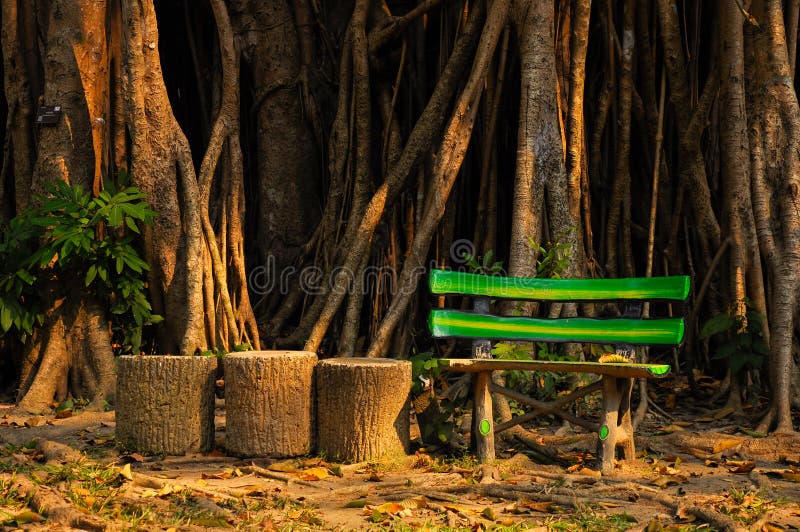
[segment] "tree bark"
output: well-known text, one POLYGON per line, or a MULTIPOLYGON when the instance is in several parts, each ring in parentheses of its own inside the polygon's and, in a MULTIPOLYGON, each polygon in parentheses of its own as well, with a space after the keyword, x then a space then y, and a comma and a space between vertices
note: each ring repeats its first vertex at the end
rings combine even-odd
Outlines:
MULTIPOLYGON (((60 180, 82 186, 84 191, 96 191, 103 171, 103 142, 102 127, 106 122, 106 102, 109 71, 105 55, 105 7, 95 2, 86 0, 79 2, 56 1, 41 7, 39 14, 48 22, 42 37, 43 103, 62 106, 62 118, 53 126, 39 129, 36 157, 32 178, 18 175, 15 183, 19 188, 18 207, 27 205, 31 193, 44 193, 46 184, 60 180)), ((70 396, 89 398, 93 409, 103 409, 105 399, 112 399, 114 386, 113 357, 105 312, 94 297, 75 287, 83 285, 80 280, 66 278, 49 285, 44 296, 49 318, 24 348, 20 386, 17 397, 18 405, 23 410, 42 411, 70 396)), ((30 146, 26 140, 32 121, 27 124, 16 122, 13 131, 20 145, 15 151, 15 170, 22 172, 26 169, 30 146)), ((31 35, 5 33, 4 54, 14 52, 14 46, 29 41, 31 35)), ((30 103, 23 87, 17 87, 19 119, 31 119, 27 107, 30 103)), ((3 19, 4 30, 14 24, 12 4, 4 6, 12 20, 3 19)), ((32 6, 26 4, 17 15, 17 21, 26 20, 25 12, 32 6)), ((32 20, 22 28, 24 32, 37 31, 32 20)), ((31 79, 18 69, 19 79, 31 79)))
POLYGON ((314 407, 313 373, 317 358, 314 353, 285 351, 254 351, 226 355, 223 361, 225 380, 226 426, 225 447, 231 453, 238 456, 297 456, 310 453, 313 449, 314 407))
POLYGON ((293 264, 319 219, 319 166, 318 149, 304 110, 300 91, 301 53, 299 36, 288 0, 234 0, 229 3, 232 23, 243 61, 252 74, 257 93, 255 97, 255 108, 248 111, 256 114, 256 185, 257 195, 256 206, 257 231, 255 238, 259 264, 280 271, 293 264))
POLYGON ((170 105, 162 72, 158 49, 158 30, 152 0, 124 0, 122 4, 123 42, 123 62, 125 73, 126 114, 131 137, 131 171, 133 182, 146 193, 153 209, 158 213, 152 228, 144 231, 146 260, 150 266, 149 281, 153 310, 166 318, 159 330, 159 346, 162 353, 190 354, 209 345, 204 328, 205 315, 202 294, 204 265, 202 223, 200 217, 200 193, 188 140, 176 120, 170 105))
POLYGON ((116 437, 126 448, 149 454, 183 455, 188 452, 210 452, 214 445, 214 432, 215 378, 218 358, 211 356, 121 356, 118 362, 117 401, 116 410, 116 437))
POLYGON ((340 273, 335 277, 334 286, 328 295, 305 345, 305 350, 316 351, 319 347, 325 334, 346 293, 345 288, 349 278, 346 272, 356 271, 367 248, 369 242, 388 205, 392 203, 410 173, 433 143, 435 138, 440 132, 445 120, 445 109, 455 91, 462 72, 467 66, 480 30, 483 19, 483 3, 479 3, 472 11, 467 27, 455 46, 452 54, 426 107, 411 133, 399 161, 388 174, 384 182, 373 195, 358 226, 348 227, 344 241, 353 243, 351 250, 343 250, 344 259, 340 273), (352 231, 353 238, 348 237, 352 231))
POLYGON ((336 358, 321 361, 317 366, 315 377, 317 400, 317 430, 318 452, 332 460, 341 460, 345 462, 358 462, 405 454, 409 447, 409 415, 408 400, 411 383, 411 362, 386 359, 336 358))

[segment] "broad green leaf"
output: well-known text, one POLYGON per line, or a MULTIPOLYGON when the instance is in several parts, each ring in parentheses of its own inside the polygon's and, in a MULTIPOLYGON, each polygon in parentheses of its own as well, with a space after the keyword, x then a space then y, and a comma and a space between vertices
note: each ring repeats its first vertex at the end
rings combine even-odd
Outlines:
POLYGON ((125 222, 128 228, 134 232, 138 234, 140 231, 135 222, 133 218, 129 216, 125 216, 125 222))
POLYGON ((86 274, 85 281, 85 285, 88 287, 92 282, 95 278, 97 273, 97 268, 96 264, 92 264, 88 269, 86 274))
POLYGON ((11 312, 8 306, 3 302, 3 306, 0 309, 0 328, 6 333, 11 327, 12 323, 12 319, 11 312))
POLYGON ((110 226, 115 228, 119 226, 122 222, 122 211, 118 205, 114 205, 109 209, 108 221, 110 226))
POLYGON ((17 276, 27 284, 31 285, 35 282, 35 277, 28 272, 29 271, 23 269, 19 269, 16 273, 17 276))
POLYGON ((724 313, 720 313, 708 320, 704 325, 702 329, 700 338, 704 339, 714 335, 729 330, 735 326, 735 320, 730 316, 724 313))

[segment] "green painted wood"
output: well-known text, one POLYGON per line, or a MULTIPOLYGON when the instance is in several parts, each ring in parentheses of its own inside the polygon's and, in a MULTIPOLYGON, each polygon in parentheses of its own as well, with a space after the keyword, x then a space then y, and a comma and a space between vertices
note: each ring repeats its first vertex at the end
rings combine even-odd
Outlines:
POLYGON ((670 372, 671 366, 660 364, 622 363, 608 363, 573 361, 521 360, 486 359, 439 359, 438 363, 441 368, 456 372, 475 373, 510 370, 533 371, 562 371, 603 375, 619 378, 663 378, 670 372))
POLYGON ((518 317, 503 317, 442 309, 435 309, 429 315, 429 327, 433 336, 439 338, 450 337, 481 338, 527 341, 595 343, 606 344, 661 345, 677 345, 682 342, 684 331, 683 318, 644 319, 628 319, 624 318, 606 319, 579 318, 545 319, 518 317))
POLYGON ((429 286, 432 294, 456 294, 506 299, 552 301, 646 300, 685 300, 690 291, 690 280, 688 276, 678 276, 643 278, 601 279, 547 279, 493 276, 432 269, 429 278, 429 286))

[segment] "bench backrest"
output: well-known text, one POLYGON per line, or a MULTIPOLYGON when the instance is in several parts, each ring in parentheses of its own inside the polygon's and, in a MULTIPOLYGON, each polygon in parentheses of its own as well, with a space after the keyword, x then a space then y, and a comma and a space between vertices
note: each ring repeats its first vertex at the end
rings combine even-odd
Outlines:
POLYGON ((533 300, 555 302, 610 301, 684 301, 690 292, 690 279, 686 276, 614 279, 552 279, 504 277, 432 269, 429 279, 429 286, 432 293, 440 295, 460 295, 473 296, 485 302, 476 306, 476 312, 441 309, 434 309, 429 316, 429 327, 434 337, 441 338, 451 337, 527 341, 569 342, 634 345, 680 345, 684 335, 684 322, 682 318, 637 319, 628 317, 603 319, 591 318, 569 318, 549 319, 495 316, 488 313, 487 299, 533 300))

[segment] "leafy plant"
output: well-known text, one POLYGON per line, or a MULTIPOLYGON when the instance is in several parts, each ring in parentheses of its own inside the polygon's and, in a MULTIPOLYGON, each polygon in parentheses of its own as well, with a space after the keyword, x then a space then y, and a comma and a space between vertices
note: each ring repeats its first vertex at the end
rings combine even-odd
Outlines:
POLYGON ((497 275, 502 272, 503 266, 502 261, 494 261, 494 254, 493 250, 489 250, 484 256, 475 256, 468 254, 465 257, 466 261, 465 263, 470 269, 472 273, 487 275, 497 275))
POLYGON ((529 238, 529 244, 530 248, 537 251, 538 256, 536 268, 536 277, 541 278, 561 278, 561 276, 568 268, 571 258, 571 243, 561 239, 555 242, 548 242, 543 245, 536 242, 533 238, 529 238))
POLYGON ((435 358, 431 352, 424 352, 414 355, 409 359, 412 364, 412 385, 411 392, 415 395, 419 395, 423 393, 435 379, 439 378, 441 371, 439 359, 435 358))
POLYGON ((722 312, 712 317, 703 325, 700 338, 705 339, 715 336, 720 336, 724 339, 718 346, 713 358, 727 360, 730 369, 733 374, 740 374, 743 370, 760 368, 768 354, 768 347, 763 338, 763 324, 764 316, 753 308, 752 302, 745 300, 736 305, 732 305, 726 312, 722 312), (735 311, 743 306, 745 310, 744 315, 735 311))
POLYGON ((410 358, 412 365, 412 396, 422 403, 428 401, 424 408, 417 416, 423 441, 436 441, 444 443, 452 438, 454 426, 452 419, 455 406, 450 400, 441 400, 433 394, 433 383, 441 377, 441 367, 439 361, 431 352, 423 352, 415 355, 410 358))
POLYGON ((143 326, 160 322, 163 318, 154 314, 146 296, 145 278, 148 267, 137 250, 137 240, 144 225, 152 225, 155 212, 150 209, 143 193, 135 187, 125 185, 127 177, 120 175, 121 187, 109 181, 96 197, 79 185, 58 181, 47 186, 47 195, 35 197, 34 204, 11 220, 3 230, 0 239, 0 335, 14 329, 23 342, 32 333, 34 325, 43 323, 43 313, 38 295, 43 290, 43 282, 56 279, 63 284, 77 278, 101 300, 106 301, 111 312, 122 325, 115 328, 121 335, 121 350, 137 353, 141 345, 143 326))

